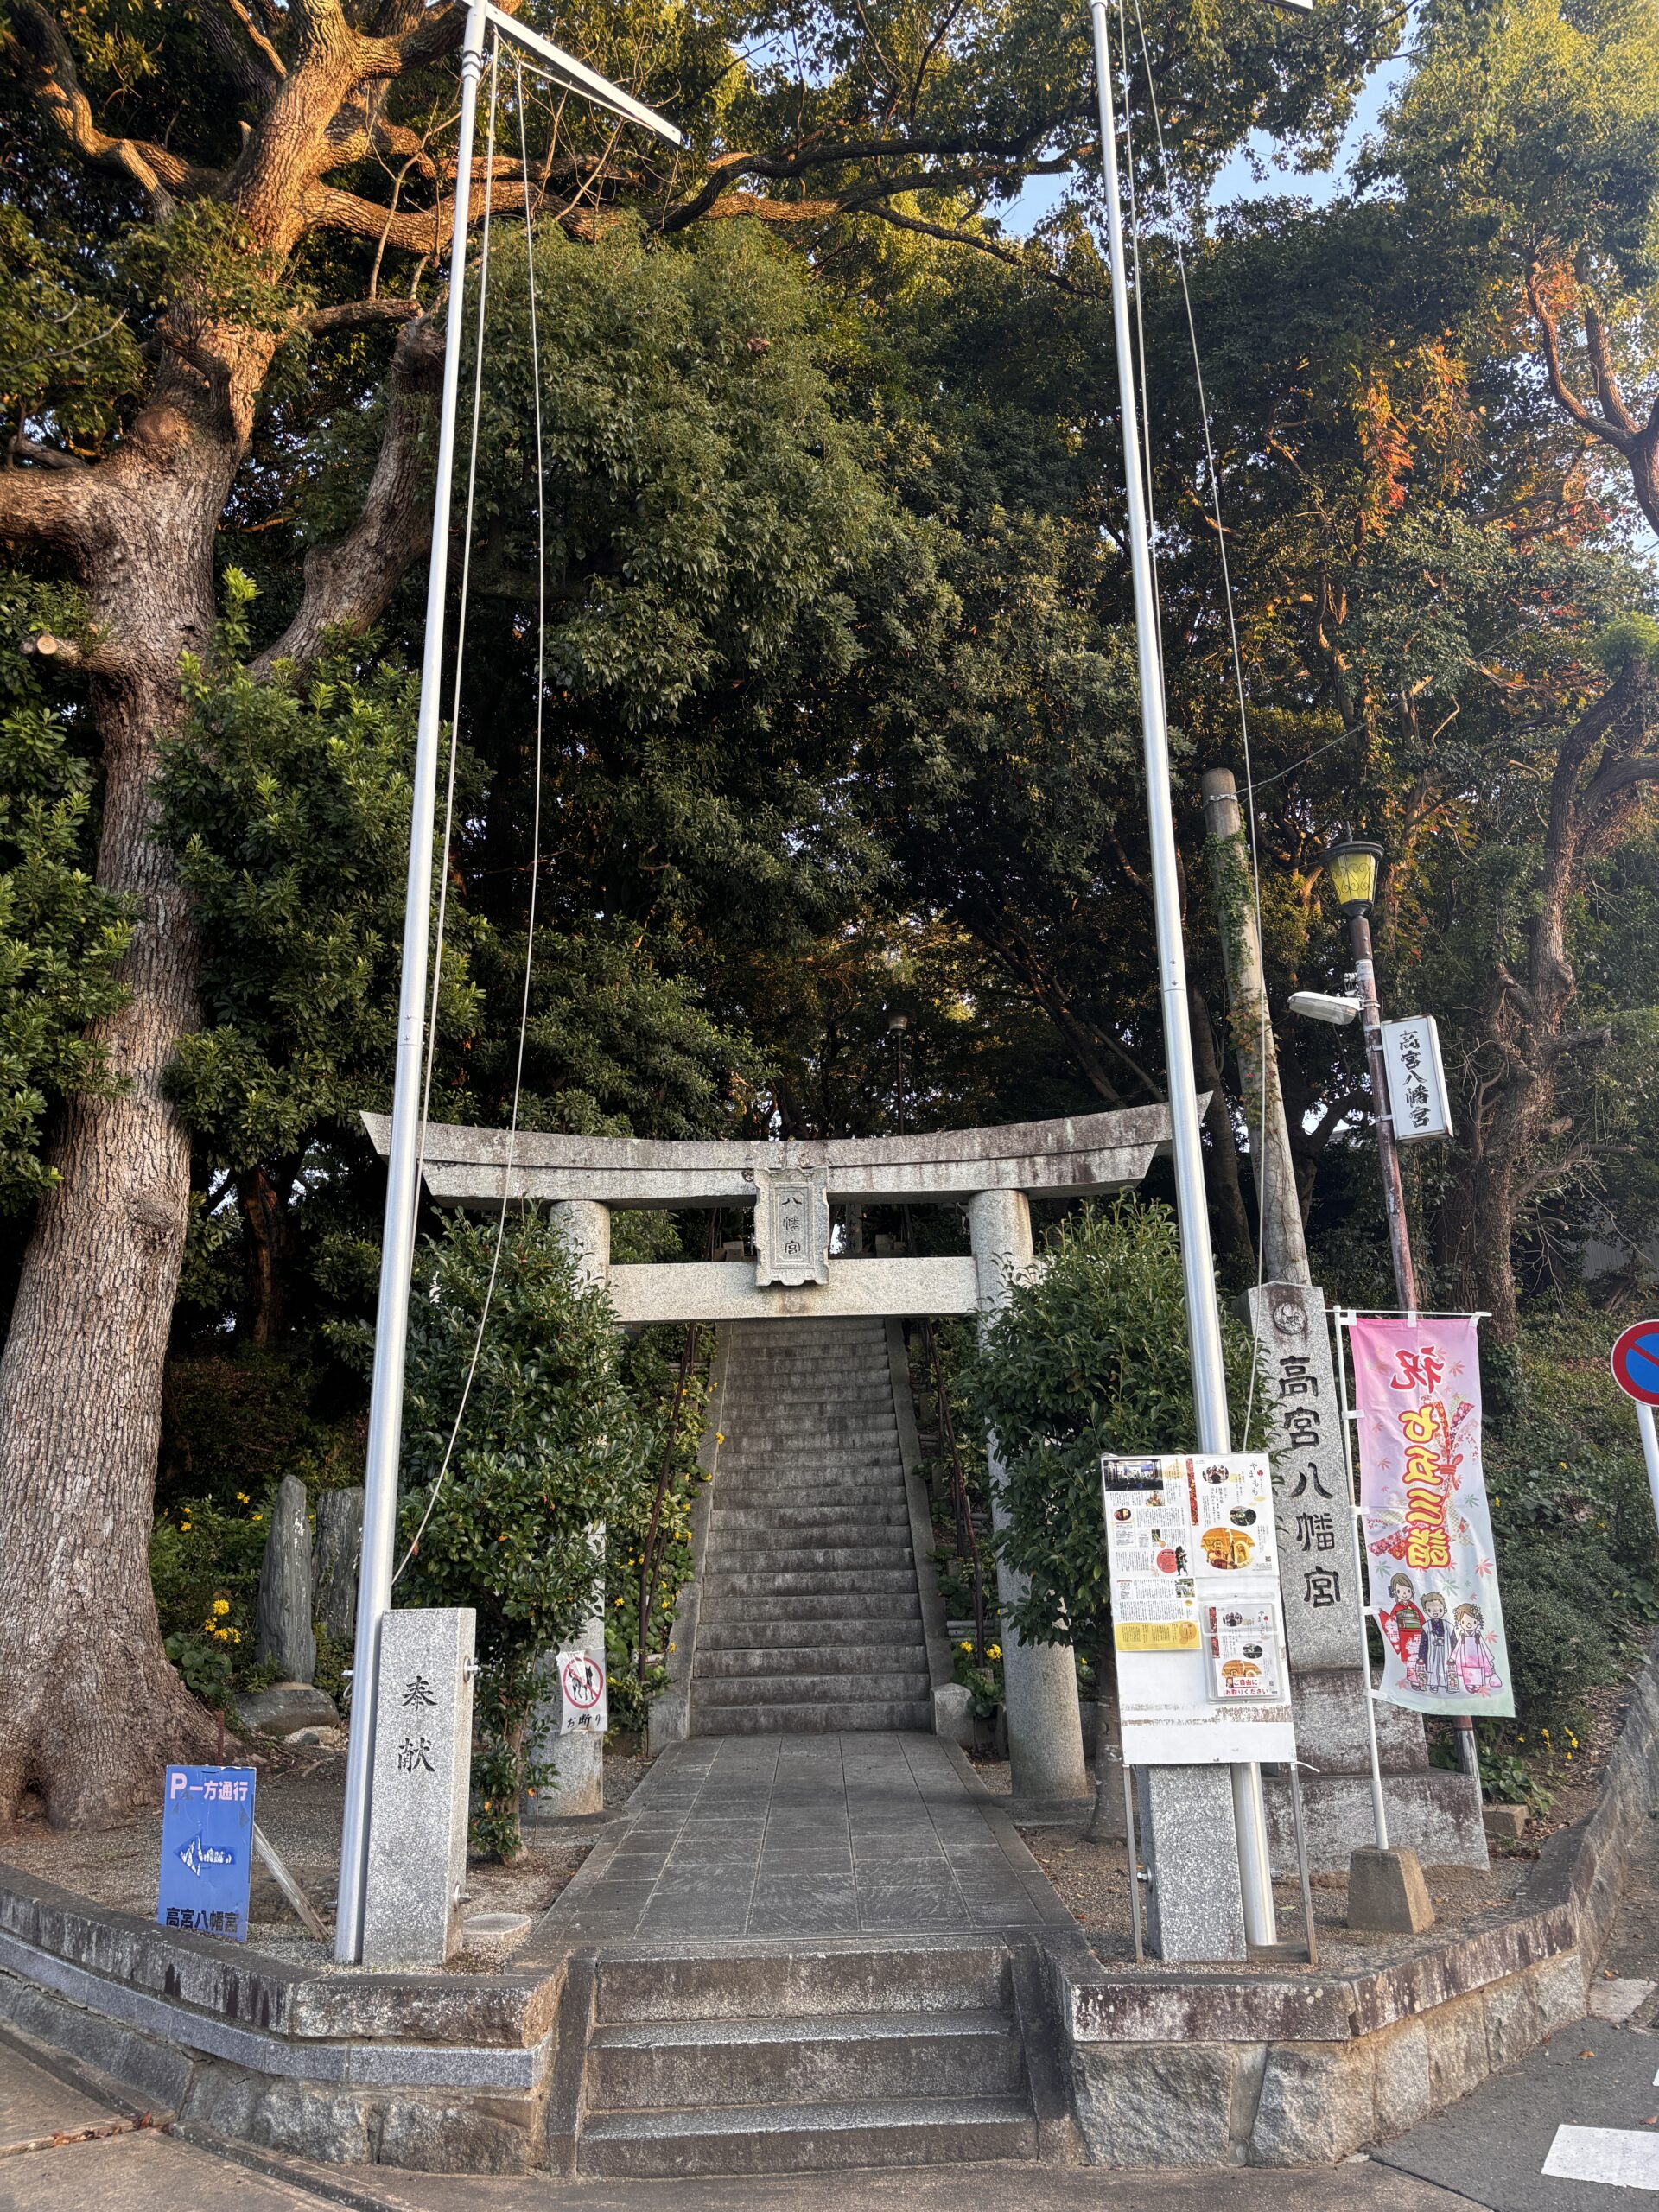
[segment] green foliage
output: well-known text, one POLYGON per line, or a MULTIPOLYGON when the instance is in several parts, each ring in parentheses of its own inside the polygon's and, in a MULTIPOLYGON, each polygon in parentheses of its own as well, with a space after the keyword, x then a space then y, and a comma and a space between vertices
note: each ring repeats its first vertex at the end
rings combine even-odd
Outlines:
POLYGON ((577 1631, 603 1581, 606 1552, 590 1541, 594 1524, 635 1525, 654 1485, 663 1441, 658 1425, 633 1402, 623 1375, 614 1317, 604 1292, 581 1282, 564 1245, 547 1219, 531 1216, 512 1228, 494 1268, 494 1224, 456 1219, 422 1250, 411 1313, 404 1430, 402 1541, 414 1548, 398 1588, 403 1603, 476 1609, 478 1662, 474 1827, 479 1847, 511 1859, 519 1849, 519 1794, 542 1787, 555 1766, 535 1757, 526 1734, 547 1655, 577 1631), (489 1323, 480 1341, 478 1323, 488 1295, 489 1323), (448 1440, 461 1414, 453 1455, 448 1440))
POLYGON ((994 1643, 988 1646, 982 1662, 976 1658, 972 1642, 960 1642, 952 1652, 954 1681, 968 1689, 969 1711, 976 1719, 990 1719, 1003 1704, 1006 1697, 1001 1645, 994 1643))
MULTIPOLYGON (((1007 1474, 1007 1526, 995 1541, 1001 1555, 1031 1580, 1013 1621, 1026 1641, 1071 1643, 1088 1654, 1109 1648, 1110 1608, 1099 1471, 1102 1455, 1182 1452, 1197 1449, 1179 1245, 1169 1210, 1126 1196, 1106 1206, 1086 1205, 1061 1223, 1048 1243, 1046 1269, 1033 1281, 1019 1285, 989 1325, 968 1387, 977 1421, 997 1439, 1007 1474)), ((1241 1429, 1249 1394, 1250 1338, 1241 1323, 1224 1319, 1224 1352, 1235 1428, 1241 1429)))
MULTIPOLYGON (((260 683, 237 669, 192 677, 193 728, 170 747, 157 785, 162 834, 173 847, 207 949, 202 996, 211 1024, 183 1040, 169 1082, 181 1112, 219 1158, 233 1166, 303 1150, 321 1122, 341 1122, 353 1105, 381 1103, 395 1031, 415 702, 410 679, 399 670, 378 665, 357 676, 345 660, 326 664, 304 694, 286 680, 260 683)), ((463 963, 449 961, 448 1018, 456 1020, 470 1007, 463 963)))
POLYGON ((668 1685, 666 1662, 677 1597, 696 1567, 690 1538, 691 1506, 707 1478, 697 1462, 707 1407, 706 1372, 714 1345, 712 1331, 660 1326, 642 1331, 626 1342, 620 1355, 624 1382, 634 1403, 656 1426, 659 1440, 650 1491, 641 1488, 630 1511, 607 1524, 607 1636, 612 1726, 640 1732, 645 1727, 647 1700, 668 1685), (642 1598, 648 1610, 642 1637, 640 1619, 642 1598))
POLYGON ((88 1024, 115 1011, 124 995, 114 971, 130 938, 130 921, 125 904, 98 888, 91 874, 94 777, 65 717, 53 710, 19 645, 22 637, 57 620, 68 628, 77 612, 67 595, 0 576, 0 1214, 25 1208, 55 1179, 41 1153, 48 1113, 75 1092, 105 1086, 109 1079, 105 1047, 86 1033, 88 1024))
POLYGON ((1486 1471, 1520 1731, 1564 1724, 1581 1712, 1584 1691, 1612 1679, 1659 1619, 1659 1546, 1645 1475, 1627 1404, 1606 1370, 1608 1326, 1600 1316, 1535 1326, 1523 1336, 1520 1349, 1526 1402, 1523 1417, 1488 1446, 1486 1471))
POLYGON ((157 1503, 168 1512, 192 1500, 201 1528, 204 1504, 223 1510, 264 1501, 284 1475, 296 1474, 315 1490, 360 1481, 363 1426, 353 1412, 339 1416, 327 1404, 324 1376, 293 1353, 245 1345, 177 1352, 169 1363, 164 1387, 157 1503))
POLYGON ((211 1706, 221 1707, 230 1689, 248 1687, 255 1670, 253 1645, 258 1573, 268 1532, 268 1493, 257 1492, 220 1500, 207 1497, 179 1498, 157 1516, 151 1537, 149 1564, 166 1649, 194 1694, 211 1706))

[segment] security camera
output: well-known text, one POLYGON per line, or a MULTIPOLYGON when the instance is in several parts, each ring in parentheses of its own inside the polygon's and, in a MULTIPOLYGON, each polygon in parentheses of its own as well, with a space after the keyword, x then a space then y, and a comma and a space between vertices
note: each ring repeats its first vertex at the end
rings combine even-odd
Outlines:
POLYGON ((1289 996, 1288 1004, 1291 1013, 1333 1026, 1347 1026, 1362 1013, 1362 1002, 1358 998, 1314 992, 1295 992, 1289 996))

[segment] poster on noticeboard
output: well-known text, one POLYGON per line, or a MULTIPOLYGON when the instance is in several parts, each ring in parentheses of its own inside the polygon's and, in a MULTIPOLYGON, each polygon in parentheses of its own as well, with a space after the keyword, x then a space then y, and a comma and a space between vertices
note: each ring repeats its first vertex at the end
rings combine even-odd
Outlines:
POLYGON ((1289 1760, 1294 1754, 1287 1651, 1277 1572, 1275 1527, 1268 1462, 1262 1454, 1103 1459, 1102 1478, 1124 1762, 1128 1764, 1225 1764, 1289 1760))
POLYGON ((1515 1710, 1481 1450, 1482 1410, 1476 1320, 1469 1317, 1354 1317, 1348 1323, 1355 1380, 1362 1522, 1372 1607, 1385 1647, 1382 1694, 1396 1705, 1429 1713, 1512 1716, 1515 1710))

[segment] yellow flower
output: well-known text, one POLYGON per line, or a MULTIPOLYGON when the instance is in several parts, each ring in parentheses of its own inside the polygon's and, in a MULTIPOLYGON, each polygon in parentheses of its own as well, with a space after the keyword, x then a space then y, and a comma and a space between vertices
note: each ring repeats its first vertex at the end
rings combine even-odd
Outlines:
POLYGON ((970 1653, 973 1648, 972 1643, 968 1641, 963 1641, 958 1647, 963 1653, 970 1653))
POLYGON ((723 1444, 726 1440, 724 1433, 717 1431, 716 1437, 716 1440, 717 1444, 723 1444))
POLYGON ((993 1643, 987 1648, 987 1658, 992 1661, 1001 1660, 1003 1655, 1000 1644, 993 1643))
POLYGON ((624 1599, 620 1597, 617 1597, 613 1602, 615 1606, 620 1607, 623 1605, 624 1599))
POLYGON ((228 1614, 230 1608, 229 1601, 220 1597, 213 1601, 212 1611, 215 1616, 221 1618, 228 1614))
POLYGON ((256 1522, 263 1521, 264 1516, 262 1512, 255 1512, 251 1516, 252 1520, 256 1522))
POLYGON ((247 1503, 251 1502, 249 1496, 245 1493, 238 1492, 235 1496, 238 1503, 247 1503))

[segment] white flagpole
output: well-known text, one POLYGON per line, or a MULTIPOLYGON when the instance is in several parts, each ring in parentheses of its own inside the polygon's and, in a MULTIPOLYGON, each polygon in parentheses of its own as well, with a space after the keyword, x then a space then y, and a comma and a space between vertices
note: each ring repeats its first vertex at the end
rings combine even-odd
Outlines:
MULTIPOLYGON (((1165 702, 1149 537, 1140 464, 1141 449, 1117 166, 1107 0, 1091 0, 1103 164, 1107 198, 1114 328, 1124 449, 1128 536, 1135 614, 1154 910, 1179 1229, 1199 1446, 1207 1454, 1227 1455, 1232 1449, 1192 1059, 1165 702)), ((1260 1767, 1242 1764, 1231 1769, 1247 1941, 1271 1946, 1277 1937, 1260 1767)))
POLYGON ((396 1527, 407 1330, 414 1246, 437 776, 442 729, 441 699, 451 504, 478 86, 482 66, 486 10, 482 0, 473 0, 467 18, 461 70, 461 97, 430 556, 413 792, 391 1127, 365 1484, 365 1505, 356 1615, 349 1744, 334 1945, 336 1961, 355 1964, 361 1954, 377 1693, 378 1624, 390 1604, 396 1527))

